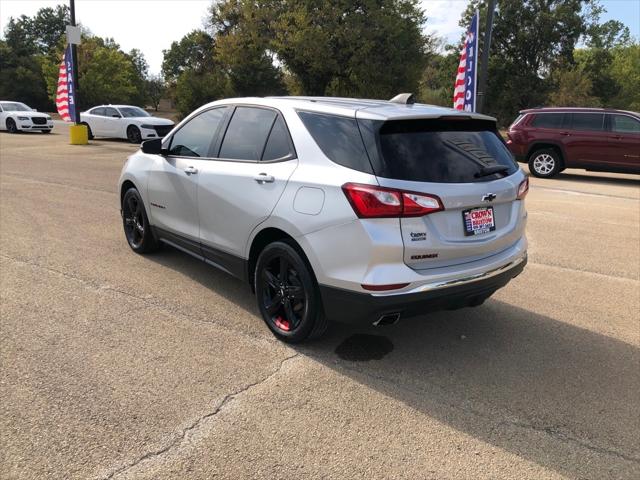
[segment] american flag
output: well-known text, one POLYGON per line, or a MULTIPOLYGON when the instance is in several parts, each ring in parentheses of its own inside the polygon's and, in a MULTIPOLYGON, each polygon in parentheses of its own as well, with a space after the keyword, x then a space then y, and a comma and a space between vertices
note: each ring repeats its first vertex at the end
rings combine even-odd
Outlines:
POLYGON ((459 110, 472 111, 476 111, 476 90, 477 68, 478 44, 478 28, 479 14, 477 11, 472 19, 472 23, 466 35, 464 44, 461 51, 460 59, 455 82, 453 100, 453 108, 459 110))
POLYGON ((75 89, 73 79, 73 66, 71 54, 71 46, 67 45, 59 70, 59 74, 57 87, 56 102, 57 110, 63 120, 67 122, 74 122, 75 114, 75 89))

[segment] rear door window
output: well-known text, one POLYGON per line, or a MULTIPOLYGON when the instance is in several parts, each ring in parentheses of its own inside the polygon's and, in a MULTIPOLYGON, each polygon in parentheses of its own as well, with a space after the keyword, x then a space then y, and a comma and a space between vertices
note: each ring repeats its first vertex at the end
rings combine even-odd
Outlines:
POLYGON ((506 146, 495 129, 493 122, 474 120, 441 121, 437 119, 389 121, 381 125, 378 132, 379 155, 374 167, 376 176, 400 180, 445 183, 464 183, 493 180, 515 173, 518 168, 506 146))
POLYGON ((105 108, 103 107, 99 107, 94 109, 89 112, 93 115, 101 116, 105 116, 105 108))
POLYGON ((269 109, 242 106, 237 107, 229 124, 220 149, 219 157, 222 159, 228 159, 257 161, 261 159, 267 139, 275 120, 277 113, 269 109))
POLYGON ((613 132, 620 133, 640 133, 640 121, 626 115, 618 115, 614 114, 610 116, 611 120, 611 128, 613 132))
POLYGON ((604 114, 588 113, 571 113, 571 129, 581 131, 604 131, 604 114))
POLYGON ((537 113, 531 123, 532 127, 539 128, 558 129, 562 128, 564 113, 537 113))
POLYGON ((223 107, 205 111, 196 116, 184 125, 171 137, 169 151, 169 155, 192 157, 206 157, 210 156, 210 149, 221 121, 227 108, 223 107))

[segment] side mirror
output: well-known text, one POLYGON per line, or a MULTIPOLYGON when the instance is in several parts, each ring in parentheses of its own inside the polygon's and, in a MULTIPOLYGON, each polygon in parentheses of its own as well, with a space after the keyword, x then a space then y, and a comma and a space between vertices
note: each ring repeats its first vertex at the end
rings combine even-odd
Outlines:
POLYGON ((166 155, 167 151, 162 148, 162 139, 156 138, 157 139, 152 139, 142 142, 141 147, 142 152, 148 154, 162 155, 166 155))

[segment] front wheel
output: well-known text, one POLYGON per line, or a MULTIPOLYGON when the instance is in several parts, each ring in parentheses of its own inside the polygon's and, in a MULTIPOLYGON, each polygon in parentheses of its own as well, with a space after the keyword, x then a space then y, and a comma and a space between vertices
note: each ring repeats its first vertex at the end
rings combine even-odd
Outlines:
POLYGON ((327 330, 328 322, 323 311, 318 287, 310 268, 295 247, 286 242, 278 241, 267 246, 260 254, 255 268, 255 288, 258 306, 264 321, 277 338, 289 343, 297 343, 307 339, 319 337, 327 330))
POLYGON ((560 172, 563 168, 561 160, 557 152, 552 149, 540 149, 531 154, 528 164, 530 172, 535 176, 541 178, 551 178, 560 172))
POLYGON ((88 140, 93 140, 94 138, 90 125, 86 122, 82 122, 81 124, 86 126, 87 128, 87 132, 88 140))
POLYGON ((13 134, 18 133, 18 129, 16 124, 14 120, 12 118, 8 118, 6 121, 6 127, 8 132, 13 134))
POLYGON ((130 143, 139 144, 142 142, 142 138, 141 133, 138 127, 132 125, 127 128, 127 138, 130 143))
POLYGON ((132 250, 137 253, 146 253, 154 251, 158 249, 159 245, 152 232, 144 206, 143 200, 136 188, 130 188, 124 195, 122 203, 122 211, 123 225, 126 238, 129 245, 132 250))

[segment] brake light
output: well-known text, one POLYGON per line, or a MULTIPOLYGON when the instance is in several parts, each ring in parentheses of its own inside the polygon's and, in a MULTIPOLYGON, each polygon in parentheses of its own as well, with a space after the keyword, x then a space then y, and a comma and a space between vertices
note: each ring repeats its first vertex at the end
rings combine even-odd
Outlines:
POLYGON ((356 215, 360 218, 417 217, 444 210, 441 200, 435 195, 400 190, 364 184, 346 183, 342 188, 356 215))
POLYGON ((527 176, 519 185, 517 195, 517 199, 522 200, 527 195, 529 188, 529 179, 527 176))

